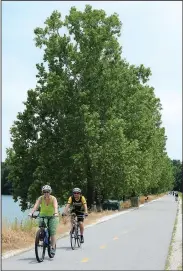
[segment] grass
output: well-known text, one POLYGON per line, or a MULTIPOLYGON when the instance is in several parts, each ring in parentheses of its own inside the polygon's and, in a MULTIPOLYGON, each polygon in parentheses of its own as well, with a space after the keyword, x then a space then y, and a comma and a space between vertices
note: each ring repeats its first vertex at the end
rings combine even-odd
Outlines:
POLYGON ((37 223, 33 220, 31 220, 27 219, 26 221, 19 223, 16 218, 15 221, 11 224, 6 221, 3 221, 2 226, 2 252, 3 252, 16 249, 21 249, 19 248, 30 246, 30 244, 34 242, 35 234, 37 230, 37 223))
MULTIPOLYGON (((10 223, 5 220, 2 223, 2 253, 18 249, 21 249, 29 247, 34 244, 35 236, 36 232, 38 228, 38 221, 33 219, 28 219, 22 222, 18 222, 17 218, 13 223, 10 223)), ((105 216, 107 216, 119 212, 117 211, 104 211, 100 212, 94 212, 90 213, 88 217, 85 221, 85 225, 87 225, 91 224, 95 222, 99 219, 105 216)), ((69 231, 70 227, 69 218, 63 218, 60 215, 59 220, 59 224, 57 232, 57 237, 69 231)), ((130 200, 123 202, 122 206, 122 211, 131 207, 131 203, 130 200)), ((150 201, 156 199, 166 194, 164 192, 163 194, 157 195, 149 195, 148 197, 148 201, 150 201)), ((142 205, 145 201, 146 197, 142 196, 141 196, 139 200, 142 205)))
POLYGON ((182 195, 183 193, 182 192, 178 192, 179 197, 182 199, 182 195))
MULTIPOLYGON (((183 193, 182 192, 178 192, 180 200, 182 201, 182 195, 183 193)), ((181 214, 182 212, 182 207, 181 209, 181 214)), ((182 270, 181 268, 180 270, 182 270)))

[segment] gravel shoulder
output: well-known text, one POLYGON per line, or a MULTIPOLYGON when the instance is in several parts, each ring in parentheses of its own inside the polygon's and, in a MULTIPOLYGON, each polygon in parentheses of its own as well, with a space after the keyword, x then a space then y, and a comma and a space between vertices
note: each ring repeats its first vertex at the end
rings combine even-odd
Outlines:
POLYGON ((178 207, 177 215, 176 218, 174 228, 172 235, 172 238, 169 250, 169 253, 166 266, 166 270, 183 270, 182 265, 182 200, 183 199, 179 198, 178 207))

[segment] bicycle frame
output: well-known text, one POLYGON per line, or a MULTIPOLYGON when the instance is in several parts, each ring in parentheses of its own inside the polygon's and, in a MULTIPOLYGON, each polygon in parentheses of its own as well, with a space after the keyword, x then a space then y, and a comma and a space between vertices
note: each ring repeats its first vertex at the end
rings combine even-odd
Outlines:
POLYGON ((81 236, 79 233, 79 223, 78 219, 79 217, 83 217, 83 214, 82 216, 78 216, 75 214, 71 214, 71 218, 72 228, 70 232, 70 236, 71 248, 74 250, 76 246, 76 241, 78 245, 79 248, 81 246, 81 242, 80 237, 81 239, 80 235, 81 236))
POLYGON ((76 214, 74 213, 67 215, 62 215, 65 216, 71 217, 71 222, 70 220, 72 227, 70 232, 74 231, 72 230, 79 226, 79 223, 76 218, 76 214))
POLYGON ((43 221, 42 220, 42 225, 39 226, 40 230, 42 228, 44 232, 44 237, 43 241, 46 246, 50 245, 49 244, 49 240, 50 236, 48 228, 49 226, 49 220, 50 220, 49 218, 46 226, 45 220, 44 222, 45 217, 42 217, 43 221))
POLYGON ((71 219, 73 227, 77 227, 78 228, 79 227, 79 223, 78 218, 83 218, 86 216, 84 215, 77 215, 74 213, 72 214, 71 215, 71 219))
POLYGON ((45 234, 44 243, 47 247, 49 244, 49 237, 50 237, 48 229, 46 229, 48 228, 44 229, 45 234))

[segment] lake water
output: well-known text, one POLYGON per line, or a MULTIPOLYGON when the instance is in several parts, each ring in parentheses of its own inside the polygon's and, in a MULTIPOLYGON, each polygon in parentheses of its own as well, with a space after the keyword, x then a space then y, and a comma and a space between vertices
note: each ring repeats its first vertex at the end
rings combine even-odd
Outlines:
MULTIPOLYGON (((6 219, 9 222, 11 222, 15 220, 16 217, 18 221, 21 221, 22 219, 26 219, 29 213, 29 210, 27 210, 24 212, 22 212, 20 207, 19 204, 20 203, 19 201, 15 202, 14 201, 12 196, 10 195, 2 195, 2 220, 6 219)), ((59 211, 62 212, 63 208, 62 206, 60 209, 59 207, 59 211)))

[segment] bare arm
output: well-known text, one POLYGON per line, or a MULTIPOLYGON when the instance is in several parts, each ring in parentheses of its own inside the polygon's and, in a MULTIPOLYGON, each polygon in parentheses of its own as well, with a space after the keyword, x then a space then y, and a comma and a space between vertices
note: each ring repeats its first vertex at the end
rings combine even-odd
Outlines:
POLYGON ((64 213, 67 213, 70 206, 70 204, 68 203, 65 208, 64 211, 64 213))
POLYGON ((84 210, 86 214, 88 213, 87 204, 85 202, 84 206, 84 210))
POLYGON ((67 213, 69 208, 72 203, 72 197, 69 197, 67 204, 64 210, 65 215, 67 213))
POLYGON ((55 210, 55 214, 58 214, 58 203, 56 198, 54 198, 53 201, 53 205, 55 210))
POLYGON ((35 204, 31 212, 33 214, 39 207, 41 203, 41 198, 38 198, 38 199, 35 204))
POLYGON ((87 213, 88 213, 87 204, 86 200, 84 196, 82 196, 82 201, 84 208, 84 212, 87 213))

